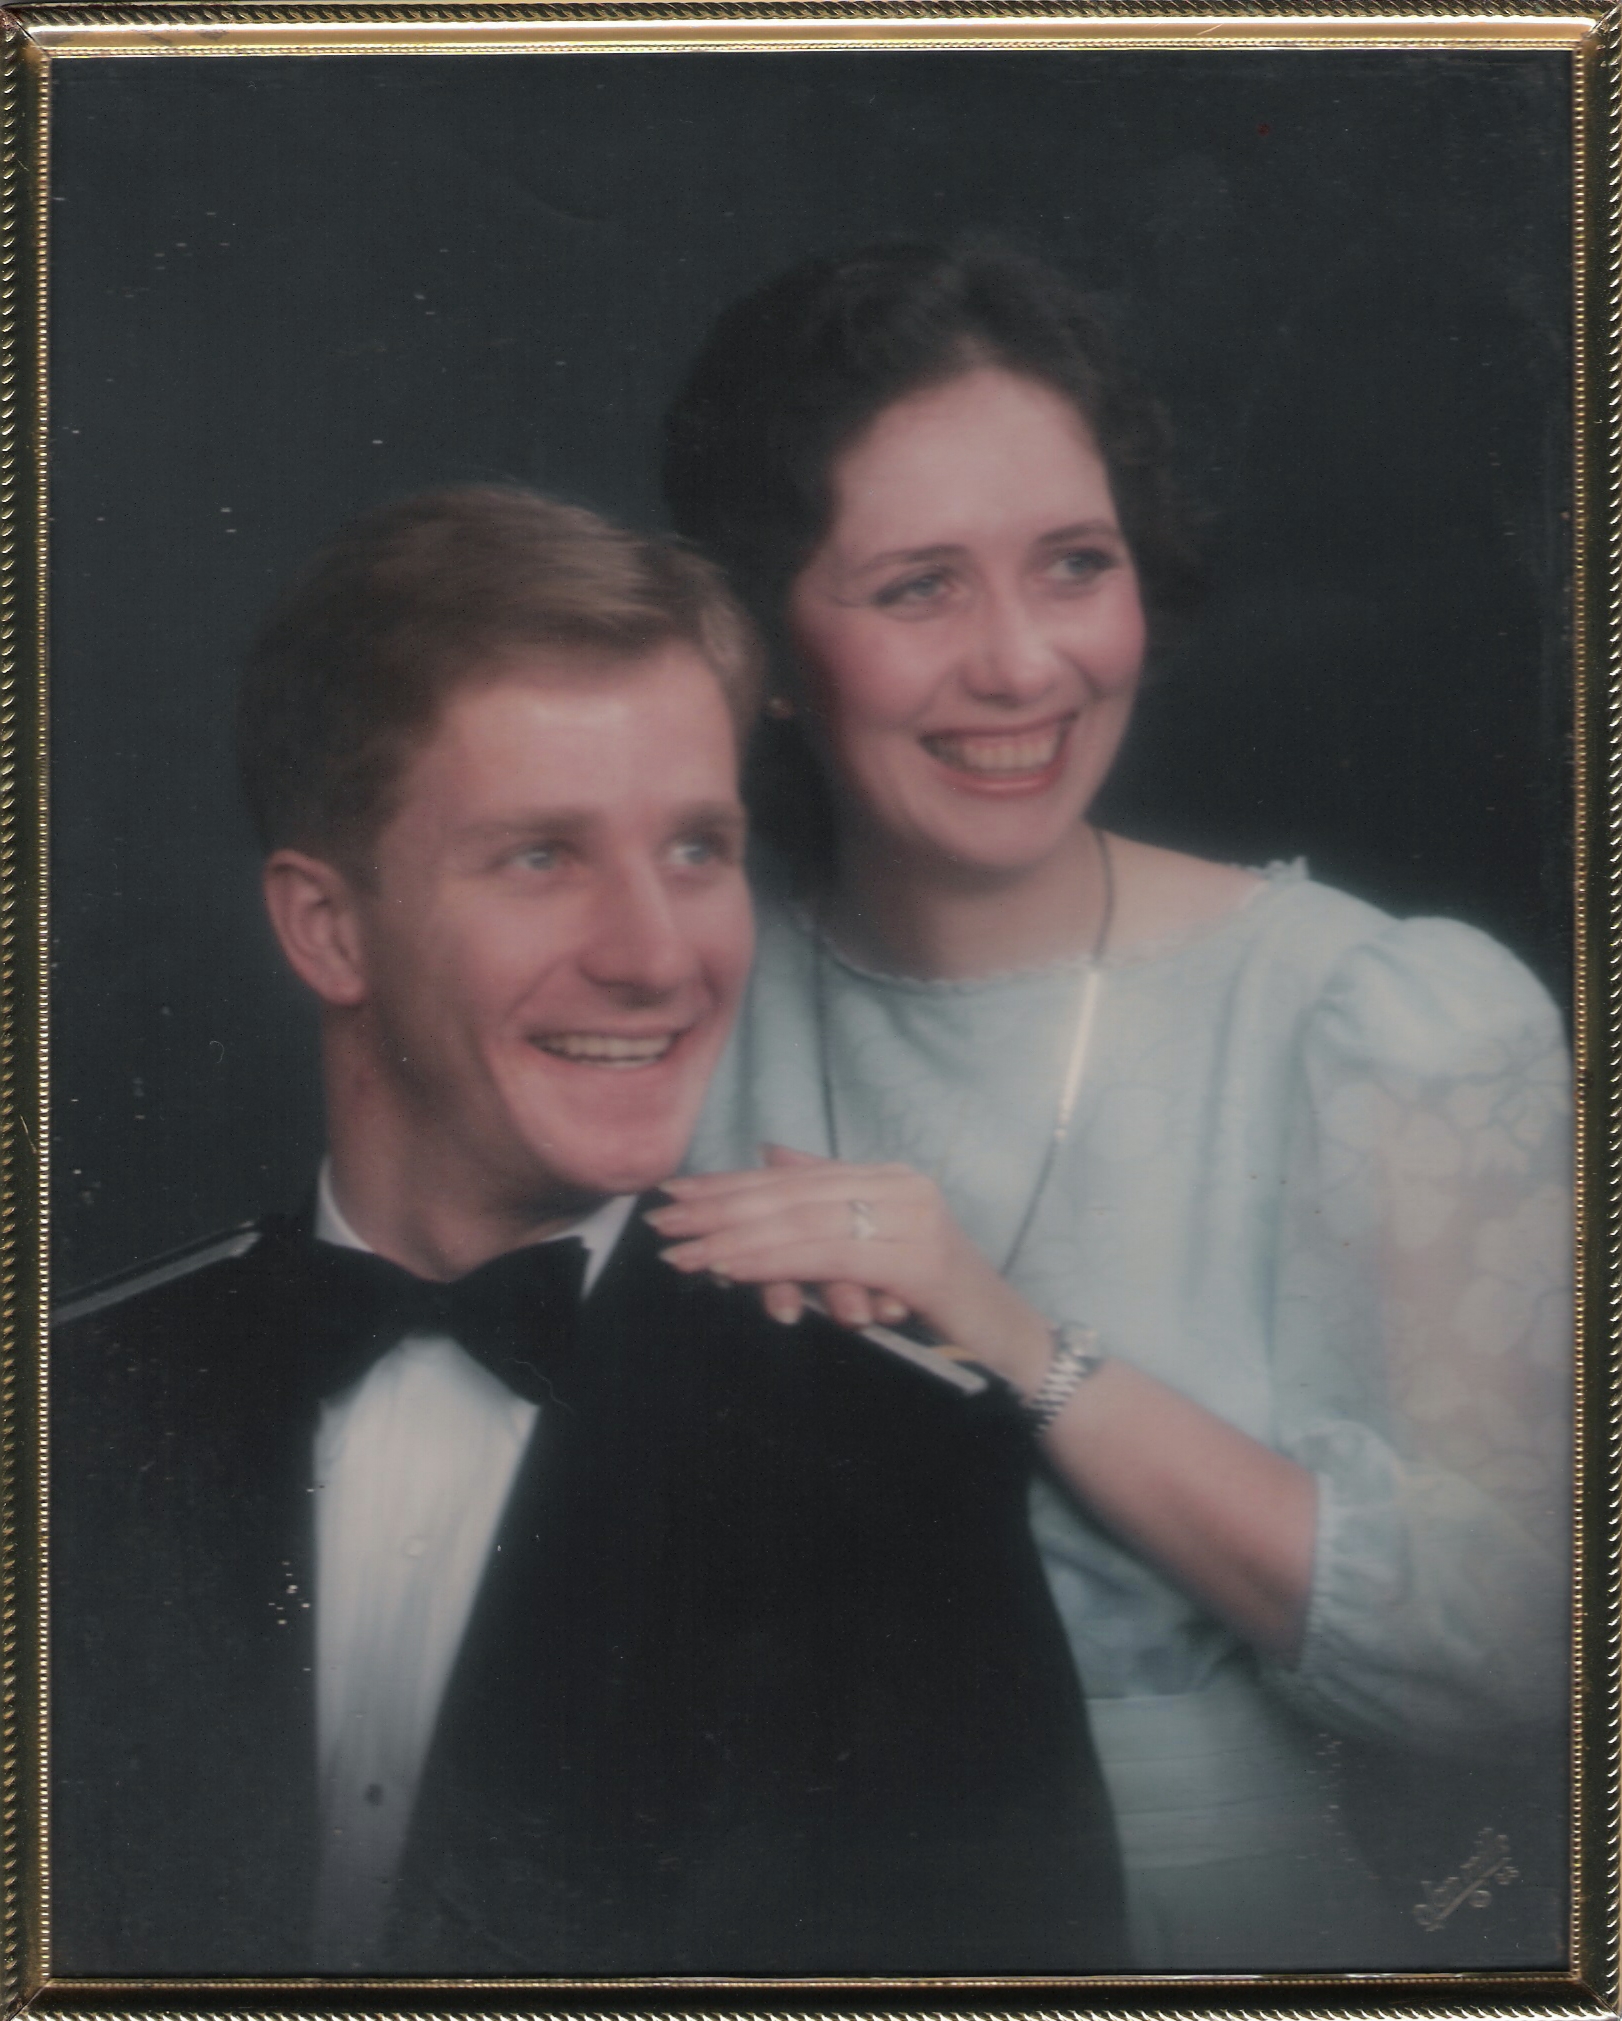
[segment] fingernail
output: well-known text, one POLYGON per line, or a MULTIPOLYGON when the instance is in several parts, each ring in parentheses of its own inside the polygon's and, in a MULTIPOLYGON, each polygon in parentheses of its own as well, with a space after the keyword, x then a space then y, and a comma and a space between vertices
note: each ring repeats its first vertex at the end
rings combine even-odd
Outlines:
POLYGON ((768 1296, 765 1302, 769 1316, 782 1325, 791 1326, 797 1323, 801 1313, 799 1301, 788 1295, 777 1294, 768 1296))
POLYGON ((680 1270, 689 1272, 702 1267, 701 1261, 684 1248, 677 1247, 661 1252, 661 1260, 680 1270))

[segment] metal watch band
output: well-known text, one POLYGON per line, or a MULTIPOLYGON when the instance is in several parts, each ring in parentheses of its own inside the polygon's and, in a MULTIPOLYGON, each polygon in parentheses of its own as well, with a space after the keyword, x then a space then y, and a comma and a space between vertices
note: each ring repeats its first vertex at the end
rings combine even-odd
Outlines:
POLYGON ((1097 1372, 1106 1358, 1098 1346, 1098 1335, 1093 1327, 1063 1321, 1052 1328, 1053 1352, 1049 1367, 1040 1386, 1026 1402, 1025 1409, 1034 1432, 1040 1434, 1050 1428, 1081 1383, 1097 1372))

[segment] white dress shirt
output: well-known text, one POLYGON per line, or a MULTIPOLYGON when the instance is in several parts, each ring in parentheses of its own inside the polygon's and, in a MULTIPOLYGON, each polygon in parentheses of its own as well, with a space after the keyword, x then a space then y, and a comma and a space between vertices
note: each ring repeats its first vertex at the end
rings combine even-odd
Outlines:
MULTIPOLYGON (((332 1970, 364 1964, 383 1931, 391 1887, 437 1716, 500 1518, 539 1413, 445 1334, 411 1333, 379 1358, 357 1385, 324 1405, 314 1441, 317 1743, 323 1853, 318 1888, 318 1952, 332 1970)), ((590 1292, 628 1220, 635 1200, 622 1195, 565 1232, 588 1250, 583 1290, 590 1292)), ((355 1249, 369 1249, 342 1215, 324 1164, 318 1189, 316 1239, 355 1249)))

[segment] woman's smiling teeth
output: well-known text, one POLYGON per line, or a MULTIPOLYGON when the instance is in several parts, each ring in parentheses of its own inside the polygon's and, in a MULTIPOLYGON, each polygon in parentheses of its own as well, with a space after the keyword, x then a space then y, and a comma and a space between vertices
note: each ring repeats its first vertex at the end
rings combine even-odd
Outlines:
POLYGON ((560 1033, 536 1039, 534 1043, 542 1050, 569 1060, 614 1068, 633 1068, 648 1065, 665 1057, 674 1045, 678 1034, 668 1032, 644 1037, 631 1037, 601 1033, 560 1033))
POLYGON ((922 744, 935 758, 957 770, 987 776, 1006 776, 1045 771, 1055 762, 1073 718, 1068 718, 1018 731, 944 733, 923 737, 922 744))

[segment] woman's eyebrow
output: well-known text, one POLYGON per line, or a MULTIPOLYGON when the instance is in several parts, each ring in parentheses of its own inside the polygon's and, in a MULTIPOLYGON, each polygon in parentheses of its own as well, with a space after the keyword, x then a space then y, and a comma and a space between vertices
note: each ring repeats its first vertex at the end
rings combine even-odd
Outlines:
POLYGON ((961 544, 940 543, 932 546, 913 549, 888 550, 853 565, 851 573, 865 573, 872 570, 899 565, 915 565, 939 562, 959 555, 965 551, 961 544))
POLYGON ((1118 521, 1110 518, 1098 518, 1061 527, 1038 536, 1037 544, 1045 545, 1102 535, 1118 538, 1123 538, 1118 521))
MULTIPOLYGON (((964 543, 939 543, 919 548, 887 550, 852 565, 849 573, 862 574, 900 565, 915 566, 941 562, 961 555, 967 551, 964 543)), ((1118 522, 1112 518, 1096 518, 1069 524, 1043 532, 1035 537, 1033 545, 1049 545, 1079 538, 1110 537, 1124 539, 1118 522)))

